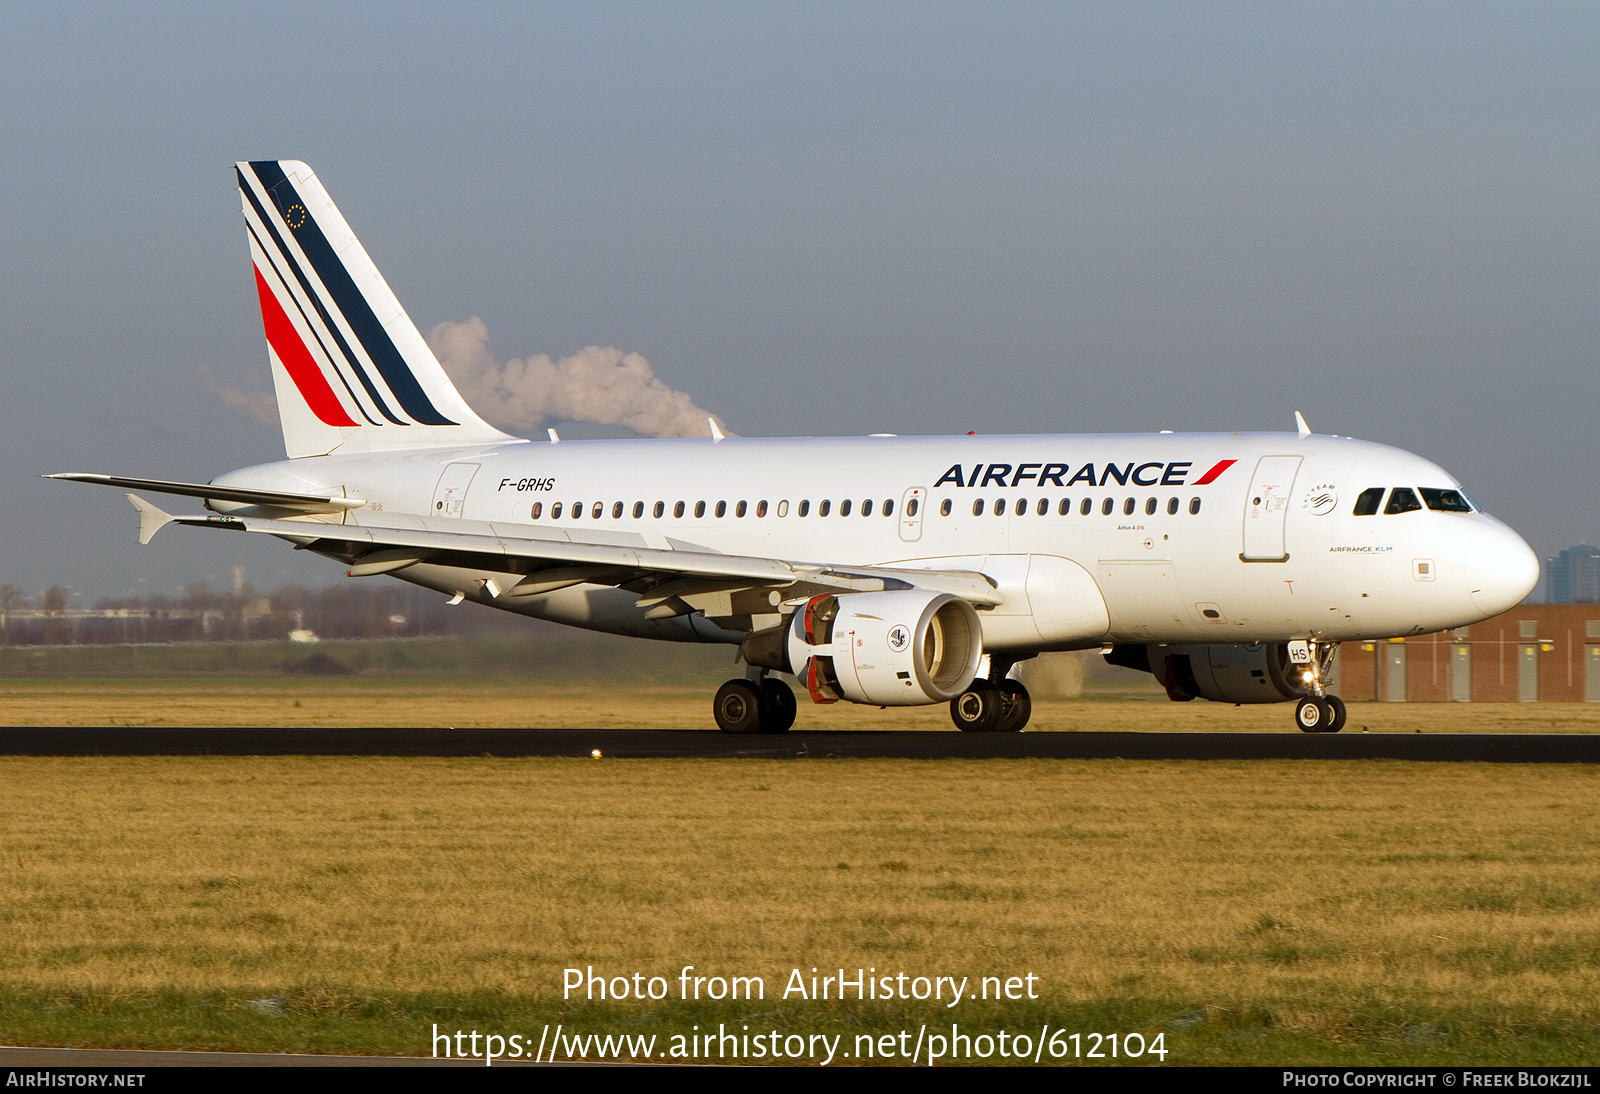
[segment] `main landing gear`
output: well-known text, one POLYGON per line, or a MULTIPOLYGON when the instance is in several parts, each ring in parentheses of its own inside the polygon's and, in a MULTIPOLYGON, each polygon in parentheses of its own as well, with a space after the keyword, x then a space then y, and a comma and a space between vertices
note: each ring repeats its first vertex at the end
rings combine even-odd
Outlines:
POLYGON ((1295 722, 1302 731, 1310 733, 1335 733, 1340 731, 1346 722, 1347 712, 1344 702, 1338 697, 1325 692, 1323 682, 1331 663, 1336 648, 1333 644, 1301 641, 1289 643, 1290 660, 1301 677, 1307 695, 1295 703, 1295 722))
POLYGON ((760 680, 736 679, 730 680, 720 687, 714 699, 714 718, 722 732, 738 734, 774 734, 786 732, 792 727, 797 715, 797 703, 792 689, 781 681, 763 676, 760 680))
POLYGON ((956 727, 965 732, 1020 732, 1031 717, 1031 697, 1020 681, 1005 678, 1016 661, 991 655, 989 677, 976 677, 966 690, 950 702, 951 718, 956 727))

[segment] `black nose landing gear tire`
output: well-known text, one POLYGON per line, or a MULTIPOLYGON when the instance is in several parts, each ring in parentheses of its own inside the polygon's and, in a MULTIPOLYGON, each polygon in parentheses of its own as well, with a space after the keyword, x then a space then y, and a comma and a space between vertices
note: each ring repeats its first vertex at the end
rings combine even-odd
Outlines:
POLYGON ((1337 696, 1329 695, 1324 697, 1324 701, 1331 710, 1331 718, 1324 732, 1337 733, 1344 727, 1347 719, 1347 711, 1345 703, 1337 696))
POLYGON ((967 732, 994 732, 1003 714, 1003 703, 1000 689, 987 679, 979 678, 973 680, 965 692, 951 700, 950 707, 952 721, 958 729, 967 732))
POLYGON ((1297 701, 1295 709, 1295 719, 1298 726, 1303 732, 1314 733, 1327 732, 1333 720, 1333 711, 1325 700, 1315 697, 1307 697, 1297 701))

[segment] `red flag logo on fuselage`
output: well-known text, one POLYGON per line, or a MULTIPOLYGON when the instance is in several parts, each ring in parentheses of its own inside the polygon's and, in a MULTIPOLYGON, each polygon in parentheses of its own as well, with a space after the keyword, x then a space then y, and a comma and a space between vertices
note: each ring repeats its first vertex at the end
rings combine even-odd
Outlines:
POLYGON ((1227 459, 1219 462, 1212 467, 1199 479, 1192 485, 1197 486, 1207 485, 1212 482, 1237 461, 1233 459, 1227 459))

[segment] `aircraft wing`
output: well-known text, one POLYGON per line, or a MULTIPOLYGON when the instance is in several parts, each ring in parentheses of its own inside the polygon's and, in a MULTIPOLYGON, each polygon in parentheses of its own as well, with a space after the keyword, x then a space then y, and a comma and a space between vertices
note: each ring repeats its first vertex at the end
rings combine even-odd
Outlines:
POLYGON ((699 610, 712 617, 771 612, 774 606, 819 594, 920 588, 952 593, 979 607, 995 607, 1005 600, 992 581, 980 573, 803 562, 721 554, 703 548, 665 549, 639 545, 574 538, 574 533, 462 520, 446 522, 413 517, 414 527, 226 516, 173 516, 131 493, 128 497, 140 513, 142 543, 167 523, 271 535, 348 564, 350 577, 392 573, 419 564, 446 566, 481 575, 472 580, 494 599, 534 596, 581 583, 613 585, 637 593, 650 618, 663 618, 699 610))

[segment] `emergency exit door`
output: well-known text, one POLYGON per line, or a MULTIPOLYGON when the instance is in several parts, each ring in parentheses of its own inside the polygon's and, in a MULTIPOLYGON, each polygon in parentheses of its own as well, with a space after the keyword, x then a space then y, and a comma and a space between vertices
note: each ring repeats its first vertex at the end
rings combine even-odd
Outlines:
POLYGON ((902 541, 909 542, 919 541, 922 531, 922 523, 928 496, 927 488, 915 487, 906 490, 901 501, 900 518, 898 523, 899 535, 902 541))

